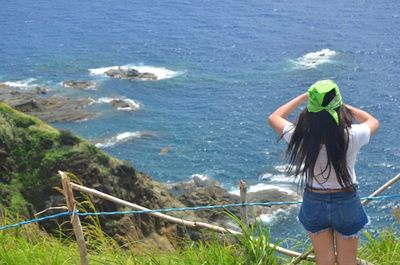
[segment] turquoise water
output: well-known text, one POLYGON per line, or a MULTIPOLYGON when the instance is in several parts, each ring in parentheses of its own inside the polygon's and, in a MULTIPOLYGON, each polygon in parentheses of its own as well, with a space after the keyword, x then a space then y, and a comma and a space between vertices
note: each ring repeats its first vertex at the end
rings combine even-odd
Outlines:
MULTIPOLYGON (((99 145, 107 152, 121 159, 130 161, 138 169, 165 183, 189 180, 193 174, 201 174, 217 179, 227 190, 236 190, 240 179, 246 180, 250 186, 270 185, 295 190, 295 186, 282 175, 284 143, 277 143, 277 135, 266 125, 266 117, 279 105, 304 91, 317 79, 333 78, 341 88, 345 102, 361 107, 378 117, 382 124, 379 132, 360 153, 356 169, 362 196, 366 196, 400 171, 400 146, 398 139, 400 125, 398 121, 400 90, 400 49, 400 2, 344 1, 329 3, 314 0, 303 3, 296 1, 205 1, 69 1, 10 1, 2 4, 0 11, 0 82, 17 81, 29 85, 48 85, 57 93, 92 99, 97 103, 99 99, 121 97, 139 102, 140 108, 135 111, 118 111, 105 104, 95 103, 91 108, 98 113, 97 118, 87 121, 53 124, 60 128, 67 128, 99 145), (103 67, 128 66, 149 68, 164 79, 156 81, 135 81, 111 79, 101 74, 103 67), (77 92, 61 86, 60 82, 68 79, 97 81, 100 89, 77 92), (160 154, 161 149, 170 151, 165 155, 160 154)), ((288 213, 278 213, 270 222, 277 237, 304 233, 295 220, 296 208, 288 213)), ((398 201, 373 202, 367 209, 374 228, 395 222, 390 210, 398 201)), ((400 183, 387 192, 400 194, 400 183)))

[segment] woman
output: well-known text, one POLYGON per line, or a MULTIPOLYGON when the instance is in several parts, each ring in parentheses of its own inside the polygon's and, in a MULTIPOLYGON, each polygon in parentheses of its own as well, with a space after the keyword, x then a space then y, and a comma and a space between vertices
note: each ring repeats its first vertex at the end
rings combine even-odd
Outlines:
POLYGON ((328 265, 335 264, 335 249, 337 254, 337 261, 339 265, 357 265, 356 260, 359 232, 368 223, 368 219, 358 197, 356 175, 354 169, 357 153, 363 145, 368 143, 371 135, 375 134, 379 126, 378 120, 371 115, 364 111, 343 103, 339 89, 335 82, 328 80, 321 80, 312 85, 308 90, 308 92, 298 96, 275 110, 268 118, 268 122, 275 131, 288 142, 287 155, 289 161, 288 174, 293 173, 299 181, 300 186, 304 187, 303 202, 299 214, 299 220, 308 232, 314 248, 318 265, 328 265), (307 107, 299 115, 295 124, 290 123, 287 118, 296 108, 307 101, 307 107), (353 119, 359 124, 352 124, 353 119))

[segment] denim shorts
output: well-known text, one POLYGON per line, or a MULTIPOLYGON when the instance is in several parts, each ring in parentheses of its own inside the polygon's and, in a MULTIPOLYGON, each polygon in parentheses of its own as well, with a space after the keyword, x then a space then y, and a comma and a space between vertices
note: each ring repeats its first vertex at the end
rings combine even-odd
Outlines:
POLYGON ((369 220, 361 203, 357 191, 347 191, 332 193, 318 193, 309 191, 305 189, 302 203, 298 218, 299 220, 307 231, 312 234, 325 230, 332 229, 346 237, 352 237, 357 236, 362 229, 368 224, 369 220))

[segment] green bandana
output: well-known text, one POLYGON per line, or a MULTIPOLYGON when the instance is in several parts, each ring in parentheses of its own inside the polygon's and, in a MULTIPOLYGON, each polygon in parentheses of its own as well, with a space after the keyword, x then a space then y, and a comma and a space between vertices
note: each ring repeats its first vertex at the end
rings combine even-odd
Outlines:
POLYGON ((307 108, 308 112, 319 112, 325 110, 330 113, 330 114, 334 119, 337 125, 339 125, 339 118, 337 113, 335 109, 339 107, 343 104, 341 95, 339 89, 337 85, 334 81, 330 80, 320 80, 313 84, 308 90, 308 101, 307 108), (335 89, 336 95, 327 106, 323 107, 322 105, 325 95, 333 89, 335 89))

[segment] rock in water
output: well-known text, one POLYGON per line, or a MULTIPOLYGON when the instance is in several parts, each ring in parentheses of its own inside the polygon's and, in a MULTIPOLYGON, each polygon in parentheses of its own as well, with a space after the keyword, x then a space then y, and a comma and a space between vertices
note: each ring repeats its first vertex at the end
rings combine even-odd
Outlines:
POLYGON ((78 81, 70 80, 66 80, 62 82, 62 86, 76 89, 83 90, 97 90, 97 86, 96 82, 90 81, 78 81))
POLYGON ((140 72, 135 69, 131 68, 120 68, 120 67, 116 69, 111 69, 105 72, 106 75, 115 78, 125 79, 136 80, 157 80, 157 76, 155 74, 151 73, 146 73, 148 72, 142 73, 140 72))
POLYGON ((133 104, 134 103, 128 100, 120 99, 112 99, 110 102, 111 106, 117 109, 124 109, 135 110, 139 107, 137 105, 133 104))
POLYGON ((169 152, 170 151, 168 147, 164 147, 160 149, 160 153, 158 154, 163 155, 167 155, 169 152))
POLYGON ((23 112, 31 112, 38 111, 40 108, 39 104, 37 103, 35 99, 32 99, 27 101, 15 104, 14 107, 16 109, 23 112))
POLYGON ((140 73, 140 77, 138 78, 142 79, 151 80, 156 80, 158 79, 156 75, 152 73, 150 73, 144 72, 146 73, 140 73))

